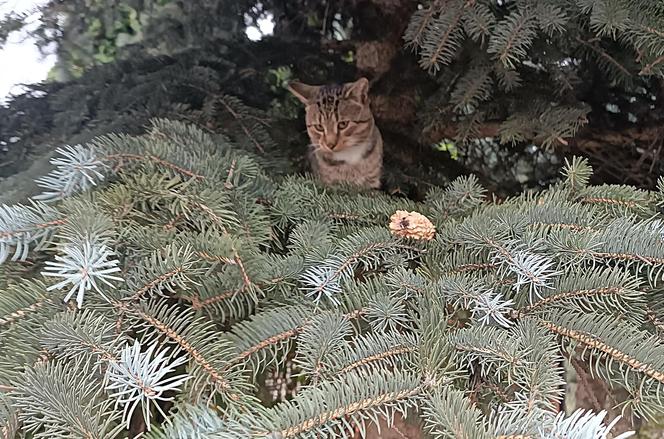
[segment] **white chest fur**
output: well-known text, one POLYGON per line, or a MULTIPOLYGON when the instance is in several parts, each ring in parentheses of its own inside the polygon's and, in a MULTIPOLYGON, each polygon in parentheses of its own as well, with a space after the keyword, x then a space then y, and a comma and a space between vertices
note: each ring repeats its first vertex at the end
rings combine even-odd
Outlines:
POLYGON ((332 156, 334 160, 343 161, 349 164, 353 165, 357 164, 363 160, 366 152, 370 149, 371 145, 367 144, 359 144, 341 151, 333 152, 332 156))

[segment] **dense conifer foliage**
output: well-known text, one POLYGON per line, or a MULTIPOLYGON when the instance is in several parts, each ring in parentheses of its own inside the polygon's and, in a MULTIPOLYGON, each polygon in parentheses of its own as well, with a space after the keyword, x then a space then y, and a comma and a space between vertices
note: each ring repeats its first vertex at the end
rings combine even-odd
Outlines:
POLYGON ((140 136, 105 134, 85 144, 58 149, 53 171, 37 181, 43 191, 25 203, 2 206, 0 221, 3 293, 0 297, 2 421, 8 437, 28 431, 38 437, 120 437, 148 430, 150 437, 309 437, 338 434, 349 437, 383 416, 390 422, 398 412, 420 417, 421 428, 436 437, 604 437, 609 422, 604 413, 581 412, 565 415, 561 410, 565 387, 565 363, 586 363, 611 387, 625 391, 624 412, 629 420, 654 418, 660 413, 664 347, 659 337, 664 248, 659 207, 664 195, 623 186, 588 186, 591 170, 586 161, 575 159, 566 164, 560 181, 545 191, 524 194, 495 204, 474 177, 462 177, 445 188, 433 188, 423 203, 349 188, 324 188, 308 178, 275 176, 261 166, 254 153, 189 124, 158 119, 140 136), (296 385, 285 400, 260 391, 267 376, 287 368, 296 385))
MULTIPOLYGON (((425 438, 625 438, 649 422, 661 420, 664 361, 662 286, 664 271, 664 182, 660 170, 664 53, 664 11, 658 2, 613 0, 339 1, 77 1, 44 3, 42 26, 35 32, 43 44, 56 43, 60 61, 50 82, 31 86, 0 109, 0 433, 5 438, 232 438, 361 437, 406 421, 425 438), (386 141, 386 181, 382 191, 364 191, 348 186, 324 187, 302 171, 306 140, 300 108, 283 88, 291 78, 316 83, 348 81, 362 75, 371 78, 372 109, 386 141), (600 384, 612 401, 576 411, 577 377, 600 384), (271 16, 275 31, 256 42, 247 41, 246 29, 271 16)), ((25 24, 27 16, 10 15, 0 27, 0 38, 25 24)))

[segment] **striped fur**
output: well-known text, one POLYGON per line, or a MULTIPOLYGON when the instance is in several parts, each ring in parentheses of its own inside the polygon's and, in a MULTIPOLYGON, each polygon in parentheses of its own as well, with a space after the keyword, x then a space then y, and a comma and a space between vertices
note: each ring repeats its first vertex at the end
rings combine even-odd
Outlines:
POLYGON ((325 184, 332 184, 344 182, 367 188, 379 188, 382 171, 383 143, 381 135, 376 125, 369 107, 368 92, 368 82, 364 77, 357 81, 340 85, 311 86, 296 82, 289 85, 290 91, 306 106, 306 121, 307 129, 312 145, 309 157, 314 174, 325 184))

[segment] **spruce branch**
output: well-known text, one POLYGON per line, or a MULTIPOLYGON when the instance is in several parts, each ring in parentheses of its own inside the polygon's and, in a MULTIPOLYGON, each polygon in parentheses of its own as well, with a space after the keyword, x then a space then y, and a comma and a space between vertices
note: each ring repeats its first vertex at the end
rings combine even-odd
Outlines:
POLYGON ((235 119, 240 126, 243 134, 250 142, 255 149, 261 154, 265 154, 267 150, 272 149, 274 145, 269 136, 260 123, 253 122, 248 115, 248 108, 237 98, 233 96, 223 95, 218 95, 215 100, 227 112, 235 119))
POLYGON ((212 408, 204 405, 180 404, 174 409, 175 413, 170 418, 169 423, 153 429, 145 435, 145 439, 230 439, 247 438, 252 437, 252 433, 250 429, 237 421, 233 419, 225 419, 212 408))
POLYGON ((0 297, 0 330, 22 321, 32 318, 35 314, 43 312, 44 308, 49 308, 53 307, 53 303, 44 293, 48 286, 40 280, 32 279, 26 279, 20 282, 10 285, 4 288, 4 293, 0 297))
MULTIPOLYGON (((330 258, 322 262, 320 266, 313 266, 308 269, 301 275, 300 282, 302 283, 305 294, 312 299, 313 303, 317 304, 321 303, 323 298, 334 304, 338 304, 336 297, 342 290, 339 277, 342 276, 344 265, 340 258, 330 258)), ((353 273, 349 268, 348 273, 353 273)))
POLYGON ((46 202, 59 200, 90 189, 105 179, 105 174, 101 171, 107 167, 98 156, 98 152, 93 146, 85 147, 81 145, 71 146, 67 145, 54 151, 61 156, 50 160, 50 163, 57 167, 54 171, 36 181, 39 186, 46 190, 40 194, 34 197, 34 199, 46 202))
POLYGON ((352 331, 350 320, 338 311, 326 311, 313 316, 299 335, 294 363, 301 371, 304 376, 310 378, 312 383, 316 384, 322 376, 327 376, 329 373, 331 358, 338 354, 340 350, 344 348, 352 331))
POLYGON ((472 112, 466 115, 467 111, 472 109, 469 107, 460 114, 464 114, 464 117, 460 119, 454 141, 462 145, 466 145, 472 142, 479 137, 481 137, 480 130, 487 117, 487 113, 481 110, 472 112))
POLYGON ((472 39, 478 42, 482 45, 489 36, 496 22, 496 19, 491 10, 487 5, 483 3, 476 2, 469 7, 465 9, 463 18, 464 22, 464 30, 472 39))
POLYGON ((568 143, 566 139, 574 136, 579 129, 587 123, 588 108, 583 105, 578 107, 564 106, 553 106, 543 101, 536 101, 528 106, 525 111, 515 111, 500 126, 500 134, 501 142, 505 143, 509 142, 513 144, 533 139, 546 148, 550 148, 558 144, 566 145, 568 143))
POLYGON ((481 421, 482 415, 479 409, 471 403, 469 399, 460 391, 451 387, 437 387, 427 397, 423 399, 422 410, 424 417, 425 427, 429 432, 437 437, 451 437, 469 439, 489 439, 497 436, 486 430, 481 421))
POLYGON ((557 144, 567 145, 566 138, 573 138, 581 127, 588 123, 586 116, 589 110, 586 106, 579 107, 561 106, 548 108, 539 115, 539 121, 537 133, 538 138, 542 138, 541 143, 544 148, 549 148, 557 144))
POLYGON ((646 306, 646 317, 649 322, 655 327, 658 333, 660 333, 663 329, 664 331, 664 323, 659 317, 657 313, 650 306, 646 306))
POLYGON ((75 312, 71 311, 60 313, 45 323, 43 333, 40 338, 40 346, 58 358, 73 359, 87 357, 99 364, 104 371, 108 363, 117 361, 117 353, 124 338, 115 334, 113 321, 103 314, 87 309, 81 312, 75 312))
POLYGON ((13 206, 0 205, 0 264, 4 263, 10 256, 12 261, 23 260, 27 258, 30 246, 34 246, 38 249, 42 246, 55 230, 65 222, 61 215, 53 208, 42 203, 31 202, 30 206, 18 204, 13 206))
POLYGON ((656 201, 651 193, 630 186, 622 185, 600 185, 587 187, 578 194, 578 200, 585 204, 601 206, 605 211, 615 217, 623 217, 631 214, 635 214, 645 219, 653 216, 656 212, 656 201))
POLYGON ((466 272, 479 271, 495 269, 500 265, 495 263, 482 263, 480 264, 466 264, 456 265, 452 270, 445 273, 445 274, 449 275, 462 273, 466 272))
POLYGON ((610 53, 600 46, 589 41, 582 39, 578 36, 576 36, 577 42, 581 44, 589 50, 591 55, 597 62, 600 67, 613 79, 625 84, 628 84, 632 76, 631 72, 620 62, 613 57, 610 53))
POLYGON ((445 9, 437 17, 430 20, 426 27, 425 33, 421 43, 420 60, 420 66, 431 73, 435 73, 440 69, 441 65, 446 65, 451 62, 464 39, 463 30, 461 26, 461 22, 466 5, 470 3, 463 0, 455 0, 446 5, 445 9))
POLYGON ((517 11, 510 14, 496 26, 491 36, 487 52, 494 55, 506 68, 514 69, 526 55, 536 35, 536 29, 537 23, 532 14, 528 11, 517 11))
POLYGON ((239 270, 233 270, 230 266, 220 272, 204 276, 200 280, 201 285, 177 296, 181 299, 190 302, 193 309, 202 311, 208 314, 221 316, 223 321, 236 320, 249 316, 259 303, 268 293, 289 293, 295 285, 298 274, 303 270, 301 260, 298 256, 285 258, 257 253, 247 255, 250 265, 244 274, 239 270), (246 282, 249 275, 252 279, 246 282))
MULTIPOLYGON (((560 346, 574 348, 598 375, 630 395, 623 404, 638 416, 652 417, 662 410, 660 395, 664 371, 662 343, 650 332, 658 323, 661 276, 664 272, 664 225, 659 216, 662 194, 616 185, 589 186, 591 170, 580 160, 569 161, 564 180, 545 191, 527 193, 496 202, 487 201, 484 190, 473 177, 459 179, 444 189, 432 189, 423 204, 347 188, 324 188, 307 178, 289 177, 273 187, 251 156, 235 153, 227 139, 185 125, 160 121, 147 135, 97 139, 92 144, 105 154, 150 154, 205 178, 199 179, 150 160, 128 162, 116 171, 117 183, 62 200, 48 229, 57 250, 78 249, 84 257, 85 245, 96 246, 98 265, 97 272, 124 266, 122 288, 115 289, 114 271, 91 287, 105 297, 85 297, 86 311, 68 310, 44 293, 51 284, 17 279, 27 273, 7 264, 10 279, 0 279, 0 388, 22 421, 48 411, 50 418, 35 427, 24 423, 19 434, 103 437, 96 419, 112 418, 110 430, 142 417, 150 424, 149 437, 294 437, 366 432, 366 425, 414 409, 426 418, 432 435, 487 438, 603 435, 610 430, 598 413, 556 420, 564 389, 560 346), (303 375, 305 387, 290 400, 265 410, 254 397, 259 375, 272 366, 303 375), (386 227, 390 214, 405 207, 425 213, 436 222, 436 239, 414 243, 391 236, 386 227), (92 420, 83 433, 74 430, 81 417, 92 420), (177 393, 178 402, 171 411, 162 399, 177 393), (302 293, 319 287, 320 300, 311 300, 302 293), (36 373, 40 376, 26 384, 25 377, 36 373), (60 366, 64 373, 43 373, 60 366)), ((568 122, 534 103, 532 107, 554 122, 549 132, 542 126, 545 116, 520 128, 545 137, 568 130, 568 122)), ((83 266, 67 253, 59 255, 68 260, 49 272, 59 277, 57 286, 71 288, 83 266)), ((519 13, 519 4, 499 9, 507 16, 519 13)), ((37 215, 26 230, 41 224, 37 215)), ((465 11, 459 27, 466 27, 465 11)))
POLYGON ((393 422, 396 412, 405 413, 407 409, 417 404, 425 387, 416 375, 395 371, 370 374, 352 372, 345 374, 343 380, 324 381, 318 386, 304 390, 293 399, 279 404, 272 409, 261 423, 267 431, 258 433, 257 436, 268 436, 277 433, 282 439, 314 434, 350 434, 355 427, 365 432, 367 420, 377 423, 380 415, 385 417, 389 427, 393 422))
POLYGON ((105 245, 108 247, 115 247, 117 235, 116 226, 112 219, 107 216, 104 211, 99 211, 98 207, 90 200, 85 198, 72 198, 65 200, 62 204, 62 208, 67 210, 67 219, 57 231, 56 237, 60 239, 60 244, 69 243, 77 245, 82 245, 85 241, 95 242, 100 245, 105 245))
POLYGON ((377 268, 383 258, 393 254, 404 245, 391 236, 388 231, 383 228, 371 228, 349 236, 339 243, 336 251, 319 265, 311 265, 301 276, 302 288, 306 295, 312 298, 315 304, 320 303, 323 296, 334 304, 338 303, 336 296, 342 292, 342 282, 351 280, 354 274, 354 270, 359 267, 365 270, 372 270, 377 268))
POLYGON ((151 120, 151 125, 147 134, 137 137, 114 134, 109 134, 97 138, 90 143, 100 150, 102 159, 112 165, 115 172, 125 176, 134 172, 161 173, 171 173, 191 182, 223 182, 228 180, 233 190, 248 189, 255 193, 266 181, 255 160, 246 154, 231 150, 229 140, 224 135, 211 135, 200 128, 184 122, 159 119, 151 120))
MULTIPOLYGON (((227 337, 235 344, 236 354, 227 367, 242 363, 249 362, 255 374, 270 366, 281 366, 286 359, 285 355, 279 355, 290 350, 292 344, 311 322, 309 317, 316 310, 310 307, 298 305, 281 306, 269 311, 265 311, 235 325, 227 337)), ((355 309, 343 315, 342 319, 357 319, 364 316, 366 312, 364 309, 355 309)), ((350 304, 350 308, 357 304, 350 304)), ((343 302, 342 308, 346 307, 343 302)))
POLYGON ((526 141, 529 139, 534 139, 536 135, 537 123, 532 117, 532 113, 528 111, 523 112, 517 111, 510 114, 499 126, 499 133, 500 142, 504 144, 509 143, 513 145, 526 141))
POLYGON ((123 427, 117 423, 120 414, 113 410, 113 401, 104 397, 101 384, 90 369, 90 362, 77 360, 67 362, 49 362, 38 364, 25 370, 16 386, 16 390, 12 396, 15 406, 19 411, 19 418, 22 422, 26 431, 34 433, 36 437, 77 437, 89 439, 105 437, 115 437, 123 427))
POLYGON ((0 437, 4 439, 10 439, 16 437, 21 427, 21 422, 20 424, 18 413, 9 397, 1 393, 0 394, 0 437))
POLYGON ((638 206, 638 203, 635 201, 619 200, 619 199, 603 197, 602 198, 596 197, 586 197, 581 200, 586 203, 593 203, 615 205, 622 205, 629 208, 633 208, 638 206))
POLYGON ((493 296, 493 292, 487 285, 483 278, 471 274, 461 275, 444 275, 440 277, 434 285, 435 290, 443 297, 456 307, 471 309, 483 295, 493 296))
POLYGON ((141 171, 123 177, 126 185, 130 187, 134 204, 144 207, 145 215, 154 215, 154 212, 168 211, 170 222, 174 217, 186 220, 186 226, 193 232, 212 234, 215 230, 218 234, 228 235, 230 230, 241 230, 242 225, 239 220, 237 210, 229 193, 217 190, 213 182, 197 183, 190 180, 182 180, 179 176, 167 173, 148 173, 141 171))
POLYGON ((301 256, 308 263, 312 263, 325 258, 325 256, 331 253, 334 245, 333 236, 334 226, 330 221, 317 219, 303 221, 296 225, 290 234, 289 239, 289 249, 291 252, 301 256))
MULTIPOLYGON (((274 285, 281 279, 277 279, 273 282, 257 284, 250 288, 240 287, 232 287, 227 290, 223 290, 229 277, 222 275, 218 275, 210 278, 206 278, 202 280, 202 285, 187 295, 179 295, 178 298, 190 303, 192 308, 197 311, 202 311, 211 316, 218 316, 224 321, 239 319, 246 317, 251 314, 260 300, 264 295, 262 288, 266 288, 274 285)), ((232 276, 232 282, 237 283, 235 276, 232 276)))
MULTIPOLYGON (((651 75, 655 74, 655 68, 662 70, 661 66, 664 65, 664 55, 662 55, 649 62, 643 67, 639 73, 641 75, 651 75)), ((660 75, 661 77, 661 72, 660 75)))
POLYGON ((474 301, 474 305, 472 308, 472 313, 473 319, 484 325, 496 324, 506 328, 511 326, 512 322, 505 317, 512 313, 513 301, 503 299, 502 295, 498 294, 493 295, 491 292, 486 292, 477 297, 474 301))
POLYGON ((524 410, 524 403, 528 399, 520 392, 516 392, 512 399, 494 409, 489 416, 489 425, 495 433, 497 438, 504 439, 531 439, 540 438, 538 433, 541 428, 542 424, 548 421, 553 417, 551 412, 544 411, 534 406, 532 410, 524 410), (513 401, 517 401, 517 404, 509 404, 513 401))
POLYGON ((470 70, 467 74, 460 78, 450 96, 450 101, 454 106, 454 110, 462 114, 470 114, 474 113, 482 102, 486 101, 490 98, 493 84, 493 80, 490 75, 491 69, 487 67, 478 67, 470 70))
POLYGON ((308 178, 289 176, 278 187, 273 197, 271 212, 276 217, 276 224, 280 227, 308 220, 320 220, 322 211, 325 218, 331 219, 338 224, 355 224, 363 226, 370 225, 383 227, 395 211, 407 209, 418 211, 422 208, 416 203, 402 199, 398 201, 386 194, 374 194, 370 195, 349 190, 342 190, 334 191, 324 188, 314 180, 308 178))
POLYGON ((211 187, 201 190, 194 194, 189 191, 174 191, 170 194, 177 209, 177 213, 181 215, 197 229, 203 231, 210 227, 218 228, 224 235, 229 234, 228 230, 238 229, 240 225, 232 206, 228 194, 217 191, 211 187))
POLYGON ((541 428, 540 433, 544 439, 553 439, 561 437, 572 439, 607 439, 611 437, 615 439, 625 439, 634 435, 635 431, 628 431, 615 436, 610 433, 613 428, 620 419, 620 416, 616 417, 607 425, 602 424, 608 412, 603 410, 597 413, 588 410, 578 409, 568 416, 562 412, 558 413, 549 428, 541 428))
MULTIPOLYGON (((657 369, 611 346, 601 341, 593 334, 566 328, 549 322, 541 323, 548 329, 555 333, 581 343, 587 348, 596 350, 601 354, 621 363, 635 371, 643 374, 661 383, 664 383, 664 373, 657 369)), ((653 339, 649 340, 649 345, 652 346, 653 339)))
POLYGON ((621 2, 614 0, 601 0, 603 1, 593 3, 590 15, 590 25, 594 32, 600 36, 609 36, 615 40, 618 34, 626 30, 630 20, 629 15, 629 8, 625 8, 621 2))
POLYGON ((589 180, 592 175, 593 170, 586 158, 573 157, 571 161, 569 159, 565 158, 565 165, 561 171, 562 175, 565 179, 565 185, 573 192, 578 192, 588 186, 589 180))
POLYGON ((547 256, 535 253, 527 249, 522 249, 523 245, 518 242, 508 239, 505 226, 490 230, 482 230, 480 225, 475 221, 482 222, 481 218, 476 217, 463 223, 458 230, 459 238, 470 245, 491 249, 491 262, 499 264, 500 268, 516 275, 516 280, 513 285, 513 289, 518 293, 522 286, 527 286, 531 303, 534 296, 539 296, 542 289, 549 288, 551 280, 560 274, 555 268, 555 263, 547 256))
POLYGON ((555 4, 541 3, 537 3, 533 11, 538 21, 539 27, 550 37, 557 33, 562 34, 565 30, 569 18, 565 10, 555 4))
POLYGON ((141 344, 135 340, 133 345, 128 345, 121 351, 118 361, 110 362, 106 374, 106 379, 108 383, 105 387, 111 397, 116 399, 115 406, 123 406, 123 422, 128 430, 133 412, 139 405, 148 430, 151 430, 151 406, 155 407, 160 414, 168 421, 168 416, 163 412, 158 401, 172 401, 175 397, 165 397, 164 393, 178 390, 181 385, 192 377, 185 374, 168 376, 180 365, 186 362, 188 358, 181 356, 173 359, 173 353, 167 347, 155 353, 158 343, 154 343, 142 352, 141 344))
POLYGON ((495 328, 472 327, 458 332, 448 339, 457 350, 457 360, 465 368, 475 373, 480 380, 490 377, 507 386, 514 386, 519 391, 508 401, 509 409, 525 414, 534 415, 542 411, 550 411, 555 409, 562 396, 562 372, 559 365, 561 360, 555 338, 537 325, 537 321, 530 320, 519 323, 506 331, 495 328))
POLYGON ((394 294, 386 294, 382 292, 371 298, 364 309, 366 319, 371 326, 373 331, 380 333, 396 332, 409 329, 412 325, 406 309, 404 298, 394 294))
POLYGON ((625 321, 617 320, 611 316, 583 313, 579 310, 570 311, 543 316, 540 321, 541 326, 571 342, 579 344, 582 348, 582 358, 590 356, 596 372, 610 383, 627 388, 633 395, 632 408, 636 414, 650 419, 661 412, 659 399, 664 381, 664 366, 662 354, 664 348, 657 337, 625 321), (629 384, 635 380, 638 384, 629 384), (603 363, 605 367, 598 367, 603 363))
POLYGON ((417 11, 412 15, 403 37, 406 43, 406 47, 416 50, 422 46, 425 36, 425 32, 436 14, 440 12, 440 0, 434 0, 429 2, 428 6, 417 11))
POLYGON ((518 338, 512 336, 517 334, 516 329, 506 330, 493 327, 479 326, 474 326, 467 329, 460 330, 449 337, 449 341, 461 355, 458 356, 458 361, 472 372, 479 366, 478 373, 482 376, 494 375, 499 381, 504 379, 514 383, 516 368, 528 366, 527 352, 530 348, 521 343, 518 338))
POLYGON ((429 283, 418 273, 408 270, 404 268, 398 267, 386 273, 383 278, 385 284, 388 288, 390 294, 400 298, 403 300, 407 300, 413 297, 417 297, 425 293, 425 288, 429 286, 429 283))
POLYGON ((76 294, 77 308, 82 308, 85 292, 93 289, 105 299, 108 300, 98 285, 102 283, 111 288, 116 288, 110 281, 123 281, 123 279, 112 274, 120 271, 118 259, 111 259, 115 254, 105 246, 86 240, 81 246, 70 244, 65 245, 62 249, 63 256, 55 255, 56 262, 47 261, 43 274, 45 276, 65 278, 63 280, 47 288, 47 292, 72 285, 64 299, 66 303, 76 294))
POLYGON ((643 313, 645 305, 645 292, 640 279, 628 270, 617 267, 597 267, 593 269, 578 268, 567 271, 564 276, 559 277, 550 289, 546 291, 542 298, 531 304, 523 305, 511 314, 516 318, 528 314, 543 311, 550 307, 564 307, 573 304, 589 311, 593 310, 604 309, 608 312, 612 310, 619 310, 637 321, 643 313))
POLYGON ((157 401, 169 401, 174 398, 162 396, 164 392, 175 390, 191 376, 181 375, 166 377, 180 365, 185 363, 187 358, 183 356, 174 358, 175 351, 169 353, 168 347, 155 353, 158 344, 154 343, 144 351, 139 341, 135 339, 133 345, 120 346, 124 337, 118 337, 114 332, 114 322, 103 315, 86 310, 81 313, 62 313, 46 324, 41 343, 49 352, 55 353, 57 357, 74 359, 87 356, 100 365, 105 377, 105 387, 110 397, 115 399, 115 407, 123 406, 123 423, 128 427, 134 411, 140 404, 143 417, 150 430, 151 408, 152 404, 168 420, 157 401))
POLYGON ((147 303, 134 308, 116 301, 115 306, 124 313, 134 318, 144 332, 143 343, 148 343, 154 340, 161 340, 165 337, 167 342, 177 346, 186 353, 191 361, 187 371, 192 378, 187 383, 185 391, 194 401, 207 394, 210 398, 217 394, 221 395, 229 404, 243 404, 249 402, 242 393, 248 390, 249 386, 242 376, 242 368, 230 368, 233 355, 232 345, 221 337, 214 329, 211 322, 200 317, 196 318, 192 309, 181 310, 153 299, 147 303))
POLYGON ((106 161, 116 164, 112 168, 116 173, 126 167, 128 162, 146 162, 154 164, 165 169, 173 170, 187 177, 195 179, 204 179, 205 177, 161 158, 150 154, 146 155, 142 155, 125 153, 119 153, 115 154, 110 154, 101 157, 106 161))
POLYGON ((289 351, 296 336, 304 330, 310 310, 306 307, 296 306, 286 306, 263 312, 235 325, 228 336, 235 346, 236 353, 231 364, 236 364, 249 362, 255 375, 271 365, 280 366, 285 360, 283 353, 289 351))
POLYGON ((602 263, 620 263, 626 267, 638 266, 639 273, 645 272, 650 282, 654 282, 661 277, 664 269, 664 244, 651 221, 639 221, 633 218, 618 218, 610 222, 605 229, 595 233, 574 232, 569 230, 560 230, 550 237, 549 241, 552 247, 568 260, 564 262, 567 265, 583 261, 591 264, 602 263))
MULTIPOLYGON (((207 297, 203 300, 197 295, 191 296, 182 296, 181 299, 191 302, 192 309, 199 310, 208 307, 216 306, 217 304, 222 303, 235 298, 243 292, 243 289, 233 289, 214 294, 214 295, 207 297)), ((257 298, 254 298, 253 303, 257 302, 257 298)))
MULTIPOLYGON (((450 252, 448 245, 440 235, 438 239, 433 242, 437 245, 430 246, 422 257, 425 262, 421 269, 421 273, 426 277, 432 280, 466 274, 491 272, 497 270, 499 265, 490 261, 489 251, 485 249, 479 251, 475 248, 471 248, 464 246, 459 246, 457 251, 450 252)), ((451 230, 452 235, 449 239, 455 239, 456 230, 451 230)))
POLYGON ((370 333, 354 337, 351 342, 343 346, 337 355, 331 357, 331 371, 335 374, 342 374, 361 368, 373 370, 381 369, 390 370, 412 370, 417 362, 419 344, 415 336, 407 333, 403 334, 395 332, 380 334, 370 333))
POLYGON ((582 205, 566 200, 569 194, 565 191, 551 198, 542 198, 532 203, 525 204, 523 212, 525 222, 521 225, 527 227, 519 232, 524 236, 536 236, 544 239, 556 230, 567 229, 576 232, 594 233, 604 228, 611 221, 606 213, 592 205, 582 205))
POLYGON ((536 297, 541 299, 543 290, 551 287, 551 281, 562 273, 558 271, 554 271, 555 262, 546 256, 520 250, 512 251, 506 248, 502 249, 498 248, 494 260, 505 264, 508 270, 516 274, 517 278, 512 287, 518 293, 522 286, 528 286, 529 301, 533 303, 536 297))
POLYGON ((127 280, 126 285, 129 292, 125 300, 136 301, 153 294, 162 295, 169 293, 173 294, 180 290, 186 290, 193 286, 199 285, 195 278, 204 273, 204 268, 196 267, 198 260, 190 247, 171 244, 165 248, 155 251, 149 256, 138 262, 135 268, 127 273, 127 280))
MULTIPOLYGON (((486 189, 481 186, 476 176, 472 174, 471 175, 458 177, 445 188, 444 198, 440 202, 446 202, 446 208, 452 217, 453 216, 472 213, 471 212, 483 204, 486 199, 486 189)), ((437 201, 433 195, 428 195, 428 199, 435 203, 437 201)))
POLYGON ((494 73, 497 77, 499 87, 506 92, 510 92, 515 90, 523 85, 523 79, 520 73, 516 70, 511 69, 507 68, 501 63, 497 63, 494 67, 494 73))
POLYGON ((641 75, 657 75, 661 76, 664 72, 664 32, 656 26, 652 26, 647 22, 637 24, 637 28, 628 30, 628 38, 639 52, 646 54, 642 63, 644 65, 639 73, 641 75))
POLYGON ((455 347, 450 341, 448 330, 455 328, 450 319, 451 315, 447 302, 439 296, 428 294, 421 297, 417 305, 418 316, 417 321, 419 349, 416 358, 418 360, 416 364, 420 371, 425 381, 431 383, 432 386, 441 386, 450 381, 457 379, 467 379, 467 371, 459 368, 455 359, 456 351, 455 347))

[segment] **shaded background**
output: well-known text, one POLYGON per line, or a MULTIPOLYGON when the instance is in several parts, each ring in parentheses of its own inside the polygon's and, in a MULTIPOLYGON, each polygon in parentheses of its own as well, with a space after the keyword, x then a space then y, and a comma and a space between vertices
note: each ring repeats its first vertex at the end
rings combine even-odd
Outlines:
MULTIPOLYGON (((553 182, 565 156, 574 154, 588 156, 595 170, 595 182, 624 183, 652 189, 661 170, 661 150, 664 141, 662 63, 657 56, 664 47, 663 5, 642 0, 609 17, 611 0, 599 1, 589 10, 583 1, 531 1, 289 0, 208 0, 193 2, 170 0, 75 0, 45 2, 36 12, 10 13, 0 25, 0 41, 6 41, 17 28, 29 34, 44 52, 58 54, 46 84, 35 85, 0 110, 0 177, 5 178, 27 170, 61 143, 82 142, 107 131, 139 132, 150 117, 163 116, 196 121, 213 130, 221 124, 236 124, 239 138, 278 160, 281 172, 304 171, 303 153, 307 142, 300 105, 285 92, 284 84, 293 78, 312 83, 343 82, 366 76, 372 81, 373 110, 386 140, 387 191, 419 197, 430 184, 441 184, 462 173, 475 172, 489 189, 500 197, 553 182), (522 44, 524 53, 513 60, 499 58, 492 48, 511 18, 527 16, 541 29, 507 36, 522 44), (237 98, 251 115, 243 120, 223 101, 237 98), (598 20, 599 12, 609 24, 605 29, 598 20)), ((30 178, 3 188, 29 190, 30 178)))

